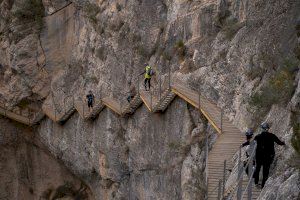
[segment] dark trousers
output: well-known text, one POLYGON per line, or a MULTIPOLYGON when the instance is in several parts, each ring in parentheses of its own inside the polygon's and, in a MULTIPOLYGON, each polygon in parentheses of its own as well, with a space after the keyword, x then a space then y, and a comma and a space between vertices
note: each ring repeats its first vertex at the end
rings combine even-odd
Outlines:
POLYGON ((93 100, 88 100, 88 107, 91 108, 93 107, 93 100))
POLYGON ((258 184, 259 180, 259 175, 261 167, 263 167, 263 174, 262 187, 264 187, 266 181, 267 181, 269 174, 269 170, 271 165, 273 161, 273 155, 271 158, 265 159, 266 158, 262 159, 256 159, 256 167, 254 175, 255 183, 256 184, 258 184))
POLYGON ((145 88, 147 91, 147 83, 148 85, 149 91, 151 86, 150 80, 151 82, 151 78, 145 78, 144 83, 145 88))

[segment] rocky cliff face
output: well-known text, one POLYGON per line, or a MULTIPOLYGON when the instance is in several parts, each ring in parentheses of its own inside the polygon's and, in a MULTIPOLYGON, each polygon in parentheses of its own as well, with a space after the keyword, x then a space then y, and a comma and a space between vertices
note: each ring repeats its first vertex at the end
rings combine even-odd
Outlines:
MULTIPOLYGON (((295 148, 299 150, 299 93, 300 5, 300 1, 286 0, 267 1, 261 0, 193 0, 146 0, 77 1, 51 0, 1 0, 0 5, 0 96, 12 110, 15 106, 39 108, 43 103, 54 104, 58 109, 62 109, 64 100, 72 95, 83 98, 88 90, 93 90, 97 97, 111 96, 124 102, 129 86, 138 84, 138 76, 143 70, 146 61, 158 71, 152 85, 158 84, 158 77, 165 78, 170 68, 172 73, 172 80, 178 79, 201 91, 203 95, 215 102, 225 110, 225 114, 242 130, 248 127, 258 128, 261 121, 266 120, 272 124, 271 130, 288 144, 286 148, 278 148, 270 179, 261 194, 260 199, 299 199, 299 156, 290 143, 292 137, 295 148)), ((106 108, 94 121, 83 121, 76 113, 63 125, 59 125, 46 118, 33 132, 56 158, 85 183, 91 190, 95 199, 203 199, 205 194, 204 165, 205 160, 203 135, 208 132, 213 140, 214 131, 202 116, 181 99, 176 99, 163 114, 149 114, 143 106, 130 118, 120 118, 106 108)))
POLYGON ((56 199, 66 197, 63 199, 93 199, 90 191, 82 181, 72 174, 69 171, 60 161, 56 159, 34 135, 32 130, 17 123, 12 122, 6 119, 1 118, 0 153, 1 164, 0 165, 0 176, 1 180, 0 195, 0 199, 56 199))

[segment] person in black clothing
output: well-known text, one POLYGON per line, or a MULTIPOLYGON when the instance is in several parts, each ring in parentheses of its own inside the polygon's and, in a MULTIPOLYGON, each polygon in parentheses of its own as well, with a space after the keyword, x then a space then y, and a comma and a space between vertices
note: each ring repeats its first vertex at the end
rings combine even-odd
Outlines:
POLYGON ((253 136, 253 130, 252 129, 248 129, 245 134, 246 138, 246 142, 243 143, 242 146, 243 147, 250 145, 250 142, 253 136))
POLYGON ((257 135, 254 139, 257 143, 256 154, 256 169, 254 174, 255 184, 258 185, 260 168, 263 167, 263 173, 262 188, 264 187, 265 183, 268 178, 270 166, 273 161, 275 154, 274 143, 276 143, 279 145, 284 145, 286 144, 277 137, 277 136, 272 133, 269 132, 270 126, 269 128, 269 124, 264 122, 261 126, 262 130, 263 129, 262 133, 257 135))
POLYGON ((89 94, 86 96, 89 109, 91 109, 93 106, 94 100, 94 96, 92 92, 93 91, 89 91, 89 94))

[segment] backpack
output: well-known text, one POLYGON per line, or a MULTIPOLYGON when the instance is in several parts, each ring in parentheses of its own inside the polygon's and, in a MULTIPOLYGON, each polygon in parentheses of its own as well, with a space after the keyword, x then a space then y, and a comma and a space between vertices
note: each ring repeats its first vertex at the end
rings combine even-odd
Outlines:
POLYGON ((147 71, 147 75, 151 76, 154 75, 154 71, 151 69, 153 68, 150 69, 147 71))

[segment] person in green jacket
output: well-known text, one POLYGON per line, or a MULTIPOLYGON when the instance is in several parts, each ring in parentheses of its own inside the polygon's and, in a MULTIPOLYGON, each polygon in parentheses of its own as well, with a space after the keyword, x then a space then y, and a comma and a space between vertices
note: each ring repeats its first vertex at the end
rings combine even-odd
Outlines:
POLYGON ((146 63, 145 71, 140 75, 144 74, 144 79, 145 77, 144 82, 145 89, 146 91, 150 90, 151 84, 151 79, 154 74, 154 72, 152 68, 152 67, 147 64, 146 63), (148 84, 148 89, 147 87, 148 84))

